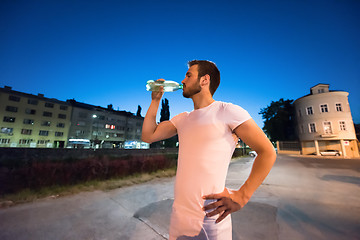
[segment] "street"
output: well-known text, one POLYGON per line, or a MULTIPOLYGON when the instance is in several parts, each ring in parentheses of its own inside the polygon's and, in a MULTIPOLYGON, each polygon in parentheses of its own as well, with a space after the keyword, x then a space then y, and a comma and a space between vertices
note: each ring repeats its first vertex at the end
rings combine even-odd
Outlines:
MULTIPOLYGON (((360 159, 342 159, 338 157, 321 158, 279 155, 272 171, 245 207, 232 215, 233 229, 233 239, 262 239, 298 240, 307 239, 360 239, 360 159)), ((166 239, 171 211, 174 178, 154 180, 150 182, 105 192, 98 191, 90 192, 54 199, 49 198, 26 204, 0 209, 0 239, 5 240, 15 239, 19 240, 64 239, 108 240, 123 239, 151 239, 155 240, 166 239)), ((237 189, 246 179, 251 170, 253 159, 249 157, 235 159, 230 166, 226 183, 229 188, 237 189)))

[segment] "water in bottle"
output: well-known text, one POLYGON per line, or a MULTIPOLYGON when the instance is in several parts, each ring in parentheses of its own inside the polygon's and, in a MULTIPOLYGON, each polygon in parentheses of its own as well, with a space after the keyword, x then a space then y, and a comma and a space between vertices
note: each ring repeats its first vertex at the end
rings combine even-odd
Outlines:
POLYGON ((174 81, 167 80, 163 81, 159 81, 149 80, 148 82, 147 80, 146 90, 149 91, 159 91, 160 86, 163 86, 164 88, 164 92, 173 92, 175 91, 183 88, 183 85, 180 84, 174 81))

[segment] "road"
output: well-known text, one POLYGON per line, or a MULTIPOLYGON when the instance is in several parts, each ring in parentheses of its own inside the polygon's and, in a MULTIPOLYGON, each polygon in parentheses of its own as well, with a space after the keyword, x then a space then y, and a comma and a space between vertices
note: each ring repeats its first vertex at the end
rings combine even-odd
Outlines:
MULTIPOLYGON (((312 239, 328 240, 337 239, 360 239, 360 159, 354 159, 302 157, 279 155, 275 164, 268 177, 260 187, 245 207, 232 215, 234 240, 253 239, 305 240, 312 239)), ((160 240, 167 239, 167 233, 172 203, 174 178, 154 180, 150 182, 107 192, 95 191, 54 199, 49 198, 0 210, 0 239, 5 240, 35 240, 48 239, 55 240, 59 239, 90 240, 141 239, 160 240)), ((245 180, 251 169, 252 163, 252 157, 235 159, 230 166, 226 184, 231 188, 238 188, 245 180)))

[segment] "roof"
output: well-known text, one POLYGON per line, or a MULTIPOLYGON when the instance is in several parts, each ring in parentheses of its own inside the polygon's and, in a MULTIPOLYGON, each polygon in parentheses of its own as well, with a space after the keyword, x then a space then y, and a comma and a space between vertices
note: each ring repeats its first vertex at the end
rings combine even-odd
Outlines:
POLYGON ((36 99, 44 101, 56 103, 65 105, 69 105, 67 102, 59 100, 54 98, 50 98, 44 97, 44 94, 40 94, 36 95, 26 93, 13 90, 12 89, 11 87, 7 86, 6 86, 3 88, 0 87, 0 92, 2 92, 6 93, 20 96, 25 97, 36 99))

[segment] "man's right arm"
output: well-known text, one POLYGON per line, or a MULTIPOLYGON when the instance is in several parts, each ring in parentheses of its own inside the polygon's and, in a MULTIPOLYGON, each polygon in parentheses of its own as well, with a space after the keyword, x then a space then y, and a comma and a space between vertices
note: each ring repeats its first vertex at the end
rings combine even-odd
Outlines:
POLYGON ((145 116, 142 129, 142 141, 149 143, 151 143, 166 139, 176 135, 177 131, 174 125, 169 121, 164 121, 158 124, 156 122, 156 117, 161 98, 163 94, 163 89, 162 89, 158 92, 152 92, 152 100, 149 108, 145 116))

